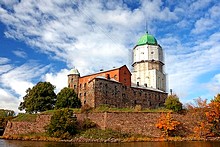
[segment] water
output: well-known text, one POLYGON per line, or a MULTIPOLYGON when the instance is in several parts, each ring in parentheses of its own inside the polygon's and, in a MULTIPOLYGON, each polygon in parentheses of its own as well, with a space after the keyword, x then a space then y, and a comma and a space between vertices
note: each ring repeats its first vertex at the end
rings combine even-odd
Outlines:
POLYGON ((198 141, 180 142, 142 142, 124 143, 63 143, 51 142, 33 141, 26 141, 10 140, 6 140, 0 139, 0 147, 220 147, 220 142, 206 142, 198 141))

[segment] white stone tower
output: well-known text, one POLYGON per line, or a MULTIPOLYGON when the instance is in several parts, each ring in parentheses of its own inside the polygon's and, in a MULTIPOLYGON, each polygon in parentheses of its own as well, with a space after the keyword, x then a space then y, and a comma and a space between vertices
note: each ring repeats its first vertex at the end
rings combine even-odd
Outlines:
POLYGON ((133 65, 132 80, 132 85, 135 86, 148 87, 160 90, 165 92, 166 90, 166 76, 164 73, 163 68, 164 64, 164 60, 162 48, 157 42, 157 40, 151 35, 147 33, 141 37, 138 41, 137 45, 133 48, 133 62, 132 67, 133 65))
POLYGON ((76 93, 78 94, 78 87, 80 74, 78 70, 74 68, 72 69, 71 69, 70 73, 68 75, 68 87, 73 89, 75 92, 76 93))

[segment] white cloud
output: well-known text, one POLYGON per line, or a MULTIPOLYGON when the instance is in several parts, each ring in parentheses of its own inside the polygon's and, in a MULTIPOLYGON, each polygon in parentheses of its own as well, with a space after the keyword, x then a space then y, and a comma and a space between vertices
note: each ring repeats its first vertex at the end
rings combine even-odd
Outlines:
POLYGON ((19 95, 24 96, 25 94, 26 89, 33 86, 32 79, 36 78, 37 77, 41 76, 41 74, 45 72, 48 68, 48 66, 46 66, 44 67, 38 64, 33 61, 29 62, 31 63, 27 63, 17 67, 12 70, 9 71, 5 73, 0 76, 0 83, 2 83, 2 86, 5 87, 12 89, 15 93, 19 95))
POLYGON ((0 105, 0 109, 4 109, 13 110, 16 112, 18 112, 18 108, 20 101, 19 99, 18 99, 14 96, 8 91, 7 91, 4 89, 0 88, 0 101, 1 101, 0 105))
POLYGON ((56 86, 55 92, 57 93, 60 92, 61 89, 68 86, 67 79, 68 81, 67 75, 69 74, 69 70, 65 69, 62 69, 62 70, 56 73, 47 73, 44 77, 43 75, 43 80, 44 80, 51 83, 52 85, 56 86))
MULTIPOLYGON (((182 101, 186 102, 189 99, 184 99, 188 96, 194 94, 204 87, 204 84, 198 83, 200 81, 196 80, 201 76, 209 72, 220 68, 220 62, 217 62, 219 58, 220 54, 219 49, 220 51, 220 41, 219 37, 220 33, 214 33, 208 38, 206 38, 197 43, 194 47, 188 46, 181 44, 180 40, 176 37, 168 37, 161 39, 162 43, 162 47, 166 50, 166 70, 168 74, 169 84, 169 88, 173 89, 180 97, 182 101)), ((207 76, 206 78, 212 78, 207 76)))
POLYGON ((26 52, 25 52, 21 50, 14 50, 13 53, 17 56, 22 58, 26 58, 27 56, 26 52))
POLYGON ((34 84, 33 81, 35 78, 39 78, 42 74, 46 72, 50 66, 43 66, 34 61, 30 61, 18 67, 12 67, 14 66, 9 64, 2 66, 0 66, 0 98, 1 103, 0 108, 6 109, 11 109, 17 112, 18 112, 18 108, 19 104, 22 100, 23 96, 25 96, 26 92, 27 89, 33 87, 34 84), (7 68, 6 67, 9 69, 5 69, 4 72, 2 68, 7 68))
POLYGON ((7 58, 1 57, 0 58, 0 75, 6 72, 7 72, 12 69, 12 66, 8 64, 11 60, 7 58))
MULTIPOLYGON (((97 70, 104 66, 104 67, 108 68, 119 65, 128 64, 128 52, 133 46, 129 45, 133 42, 136 42, 137 36, 135 39, 129 36, 136 36, 135 29, 139 30, 145 25, 141 23, 147 19, 149 23, 154 19, 167 21, 169 20, 176 19, 175 13, 171 12, 168 8, 161 8, 162 2, 160 1, 149 1, 141 3, 141 7, 139 9, 131 10, 122 3, 114 1, 106 5, 103 3, 95 0, 91 2, 83 1, 84 2, 79 1, 75 2, 71 1, 59 2, 61 1, 31 1, 21 2, 13 5, 14 12, 9 12, 5 11, 0 16, 1 21, 7 25, 12 27, 8 27, 8 31, 5 33, 7 37, 20 39, 24 41, 32 46, 37 47, 42 52, 50 55, 54 54, 53 58, 65 61, 70 68, 74 66, 79 67, 82 72, 86 74, 89 72, 94 72, 94 69, 97 70), (112 8, 107 11, 105 6, 112 8)), ((144 33, 142 29, 142 34, 144 33)))
POLYGON ((194 25, 194 30, 193 28, 192 33, 197 34, 203 33, 203 32, 212 30, 218 28, 218 24, 220 23, 219 19, 220 15, 220 12, 219 8, 220 10, 220 5, 215 5, 209 9, 207 13, 208 14, 206 14, 201 18, 196 21, 194 25))
POLYGON ((202 9, 208 7, 208 5, 213 1, 211 0, 201 0, 203 1, 197 0, 199 1, 195 1, 190 5, 190 9, 194 10, 192 11, 198 11, 196 10, 202 9))
MULTIPOLYGON (((140 36, 144 34, 146 20, 151 30, 155 35, 159 29, 163 33, 158 35, 162 38, 158 41, 164 49, 166 54, 166 67, 169 81, 169 85, 180 97, 185 98, 193 92, 191 89, 200 87, 197 80, 201 75, 217 68, 220 63, 218 63, 220 42, 219 39, 219 33, 214 33, 212 31, 219 28, 219 11, 220 9, 218 4, 212 5, 210 0, 198 1, 177 1, 179 2, 168 1, 168 4, 175 3, 172 9, 166 6, 164 1, 158 0, 153 0, 140 1, 140 8, 131 9, 121 1, 110 1, 107 3, 94 0, 92 1, 57 1, 52 0, 32 1, 22 1, 18 3, 11 3, 9 8, 0 8, 0 21, 7 26, 7 30, 4 32, 6 37, 16 39, 24 42, 33 47, 33 49, 46 54, 51 58, 63 61, 67 64, 68 68, 77 67, 82 75, 98 71, 102 68, 107 69, 125 64, 129 65, 130 57, 129 53, 140 36), (159 28, 156 24, 170 22, 163 28, 159 28), (173 25, 183 29, 177 30, 173 30, 173 25), (163 29, 167 29, 171 32, 166 35, 163 29), (187 39, 188 43, 184 45, 183 41, 186 37, 187 39), (208 8, 210 10, 202 12, 208 8), (210 34, 205 34, 208 30, 210 34), (191 26, 195 28, 190 30, 191 26)), ((3 73, 0 77, 0 81, 2 85, 13 90, 18 94, 24 95, 23 88, 19 88, 13 83, 21 83, 25 88, 32 85, 31 79, 46 73, 46 68, 36 64, 31 67, 28 63, 17 68, 7 64, 8 65, 0 66, 0 74, 3 73), (8 79, 15 76, 15 79, 10 80, 8 79), (22 70, 28 72, 21 72, 22 70), (32 75, 33 72, 36 76, 32 75)), ((52 72, 47 73, 42 79, 49 81, 57 87, 57 92, 65 86, 67 82, 66 76, 67 70, 63 69, 56 73, 52 72)), ((9 61, 0 58, 0 63, 8 63, 9 61)), ((20 53, 20 57, 25 54, 20 53)))
POLYGON ((0 57, 0 65, 5 64, 11 61, 10 60, 10 59, 4 57, 0 57))
POLYGON ((215 94, 220 93, 220 74, 216 74, 211 80, 207 85, 206 83, 206 86, 210 91, 213 95, 217 95, 215 94))

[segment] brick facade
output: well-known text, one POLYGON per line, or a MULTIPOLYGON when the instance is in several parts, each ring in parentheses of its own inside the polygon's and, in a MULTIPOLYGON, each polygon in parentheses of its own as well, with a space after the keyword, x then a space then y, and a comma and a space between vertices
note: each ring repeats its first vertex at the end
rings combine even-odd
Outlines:
POLYGON ((111 107, 123 108, 130 107, 134 107, 137 105, 141 105, 142 108, 155 108, 159 107, 163 105, 167 96, 167 93, 156 91, 151 90, 144 88, 133 87, 127 86, 124 85, 115 81, 111 81, 104 79, 99 78, 95 78, 90 84, 92 88, 94 93, 89 93, 94 95, 91 96, 92 101, 91 103, 95 102, 94 103, 94 107, 97 107, 101 105, 106 104, 110 106, 111 107))
POLYGON ((111 107, 123 108, 128 107, 134 107, 137 105, 141 105, 142 108, 155 108, 159 107, 163 105, 167 96, 167 93, 159 90, 146 87, 131 87, 131 74, 126 66, 122 66, 122 67, 107 71, 94 74, 81 77, 78 75, 68 75, 68 86, 73 89, 78 95, 81 101, 82 105, 87 104, 92 107, 97 107, 101 105, 107 105, 111 107))

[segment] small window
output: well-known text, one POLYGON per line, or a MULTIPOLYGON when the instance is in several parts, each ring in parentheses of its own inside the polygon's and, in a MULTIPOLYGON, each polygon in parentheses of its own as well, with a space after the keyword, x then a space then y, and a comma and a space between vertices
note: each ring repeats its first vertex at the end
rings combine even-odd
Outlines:
POLYGON ((154 54, 153 50, 151 53, 152 54, 154 54))
POLYGON ((84 87, 86 90, 86 84, 85 82, 84 87))
POLYGON ((106 78, 109 79, 110 79, 110 74, 106 74, 106 78))
POLYGON ((82 84, 80 84, 80 90, 82 88, 82 84))
POLYGON ((74 85, 74 89, 76 89, 76 85, 74 85))

